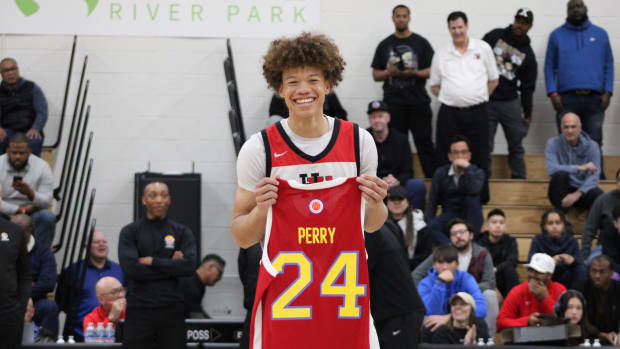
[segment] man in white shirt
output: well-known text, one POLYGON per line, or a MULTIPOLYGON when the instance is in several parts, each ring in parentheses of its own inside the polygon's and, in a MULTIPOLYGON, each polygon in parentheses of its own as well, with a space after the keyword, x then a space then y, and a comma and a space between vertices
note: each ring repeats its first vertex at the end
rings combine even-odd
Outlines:
MULTIPOLYGON (((467 15, 461 11, 451 12, 447 19, 449 31, 452 38, 452 43, 440 49, 433 58, 430 76, 431 90, 441 103, 437 121, 437 153, 439 157, 440 166, 448 163, 449 143, 456 135, 463 135, 471 141, 472 162, 484 171, 488 179, 489 169, 488 120, 487 104, 490 95, 498 84, 499 75, 492 50, 486 42, 468 36, 467 15)), ((488 201, 488 192, 483 197, 483 202, 488 201)))
POLYGON ((0 205, 0 212, 8 216, 23 213, 31 216, 34 227, 34 235, 37 242, 44 246, 51 246, 54 237, 56 217, 48 208, 52 199, 52 194, 54 182, 50 167, 46 162, 32 153, 27 136, 22 133, 16 133, 9 139, 9 144, 4 155, 0 156, 0 181, 3 199, 0 205))

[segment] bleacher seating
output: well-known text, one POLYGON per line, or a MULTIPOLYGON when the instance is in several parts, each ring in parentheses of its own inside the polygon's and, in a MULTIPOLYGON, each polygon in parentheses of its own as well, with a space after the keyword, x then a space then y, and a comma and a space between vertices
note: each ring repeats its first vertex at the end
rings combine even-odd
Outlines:
MULTIPOLYGON (((527 174, 528 180, 510 180, 510 170, 506 155, 492 155, 492 177, 489 183, 490 189, 490 199, 488 204, 483 207, 484 218, 492 208, 501 208, 506 212, 508 232, 517 239, 519 251, 519 264, 518 272, 523 281, 525 274, 525 269, 522 265, 526 263, 532 238, 540 232, 540 219, 545 210, 550 209, 551 205, 547 198, 548 184, 548 176, 545 169, 544 155, 526 155, 527 174)), ((620 165, 620 156, 604 156, 604 168, 606 176, 609 180, 601 181, 600 188, 605 192, 616 189, 615 174, 620 165)), ((587 212, 574 209, 571 209, 566 218, 573 224, 574 234, 578 241, 581 242, 581 237, 587 216, 587 212)), ((414 174, 423 174, 417 155, 414 155, 414 174)), ((431 181, 428 177, 425 181, 428 190, 431 181)))

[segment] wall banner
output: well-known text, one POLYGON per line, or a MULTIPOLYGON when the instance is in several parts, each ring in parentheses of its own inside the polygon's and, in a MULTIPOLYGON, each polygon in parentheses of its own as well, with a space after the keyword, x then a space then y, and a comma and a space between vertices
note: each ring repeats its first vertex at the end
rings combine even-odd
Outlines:
POLYGON ((0 33, 9 34, 93 35, 144 36, 211 37, 270 37, 293 34, 305 30, 315 30, 319 28, 320 12, 320 1, 316 0, 0 0, 0 33))

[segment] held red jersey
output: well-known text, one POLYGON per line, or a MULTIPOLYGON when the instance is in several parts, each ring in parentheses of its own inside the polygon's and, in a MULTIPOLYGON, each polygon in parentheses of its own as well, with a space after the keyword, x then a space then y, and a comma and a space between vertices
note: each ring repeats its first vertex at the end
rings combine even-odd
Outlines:
POLYGON ((367 262, 363 235, 364 203, 355 178, 338 178, 328 181, 306 185, 280 179, 277 202, 270 209, 268 214, 262 259, 258 279, 250 333, 250 344, 252 349, 313 349, 350 348, 363 349, 378 348, 378 342, 370 313, 367 262))
POLYGON ((317 155, 308 155, 298 148, 286 133, 280 121, 261 131, 266 155, 266 177, 279 177, 289 180, 294 180, 304 184, 316 183, 339 177, 351 177, 358 176, 360 172, 360 154, 359 127, 354 123, 334 118, 333 132, 327 147, 317 155))

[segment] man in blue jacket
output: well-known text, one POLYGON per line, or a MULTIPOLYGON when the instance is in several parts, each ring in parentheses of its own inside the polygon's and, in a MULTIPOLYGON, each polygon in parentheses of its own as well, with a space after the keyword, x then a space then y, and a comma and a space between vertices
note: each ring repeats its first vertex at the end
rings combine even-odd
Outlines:
POLYGON ((427 317, 424 322, 424 326, 432 331, 448 322, 450 316, 448 303, 451 297, 458 292, 468 292, 474 299, 476 304, 475 309, 476 318, 484 318, 487 313, 487 303, 474 277, 468 273, 458 270, 458 250, 453 245, 442 245, 437 248, 433 255, 433 266, 429 271, 427 276, 418 284, 418 292, 426 308, 426 313, 427 317))
POLYGON ((56 261, 49 247, 42 244, 37 243, 33 235, 33 226, 31 218, 25 214, 19 214, 11 217, 11 221, 21 227, 25 232, 30 261, 32 281, 32 286, 30 296, 33 302, 35 311, 33 319, 36 325, 39 326, 38 337, 34 339, 38 342, 53 342, 57 338, 59 327, 59 308, 55 302, 47 298, 48 293, 53 292, 57 280, 56 261))
POLYGON ((545 159, 547 172, 551 178, 548 191, 549 200, 555 208, 567 212, 569 208, 574 206, 583 209, 589 209, 598 196, 604 193, 598 187, 601 168, 599 146, 584 132, 578 115, 572 113, 568 113, 561 118, 561 125, 562 135, 550 138, 547 142, 545 150, 545 159))
POLYGON ((605 111, 609 105, 614 83, 614 63, 608 35, 606 31, 590 22, 587 15, 587 8, 582 0, 570 0, 567 5, 567 22, 552 32, 549 38, 544 69, 547 93, 557 114, 556 119, 559 128, 562 115, 566 112, 572 112, 580 115, 584 130, 600 147, 602 143, 602 125, 605 111))

